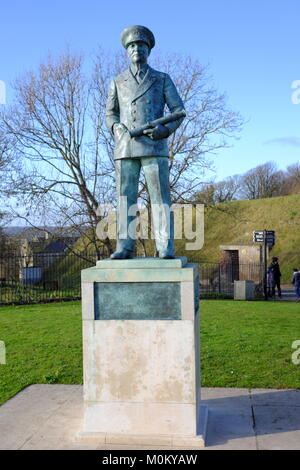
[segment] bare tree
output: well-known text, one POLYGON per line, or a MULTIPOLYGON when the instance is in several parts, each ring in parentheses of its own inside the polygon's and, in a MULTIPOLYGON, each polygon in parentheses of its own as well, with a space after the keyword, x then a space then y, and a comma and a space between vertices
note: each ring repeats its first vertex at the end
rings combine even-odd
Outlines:
MULTIPOLYGON (((67 53, 56 59, 50 56, 35 72, 29 72, 15 82, 15 103, 0 115, 0 129, 14 144, 14 156, 22 163, 22 167, 12 180, 13 195, 19 198, 18 215, 30 221, 42 219, 46 224, 77 227, 85 236, 86 244, 92 244, 100 254, 95 228, 105 213, 99 214, 98 204, 114 204, 114 169, 112 137, 105 126, 105 107, 109 80, 127 66, 126 54, 108 55, 100 51, 95 60, 93 72, 86 76, 83 70, 83 58, 75 54, 67 53)), ((153 67, 169 73, 174 81, 185 104, 187 116, 182 125, 169 139, 170 157, 170 183, 173 202, 187 202, 200 186, 215 153, 228 145, 228 139, 241 130, 242 120, 239 114, 229 109, 224 95, 219 93, 211 84, 207 69, 194 60, 176 55, 164 57, 158 53, 154 58, 153 67)), ((140 192, 141 202, 149 203, 144 180, 141 176, 140 192)), ((104 243, 108 253, 112 250, 111 240, 107 238, 104 243)))
POLYGON ((0 187, 1 195, 2 197, 4 190, 5 192, 6 186, 7 176, 9 172, 9 167, 12 162, 12 155, 10 151, 9 143, 9 139, 5 138, 5 134, 0 130, 0 187))
POLYGON ((226 202, 234 200, 238 198, 241 185, 241 175, 234 175, 229 177, 228 177, 221 181, 214 184, 214 202, 219 203, 226 202))
POLYGON ((215 194, 215 185, 212 181, 208 183, 204 183, 201 185, 201 189, 194 194, 191 199, 191 202, 195 204, 203 204, 206 206, 212 206, 216 203, 214 198, 215 194))
POLYGON ((239 193, 241 186, 241 175, 234 175, 229 177, 228 177, 221 181, 217 182, 211 182, 202 185, 202 189, 193 196, 192 201, 202 203, 208 206, 212 206, 217 204, 234 200, 239 197, 239 193))
MULTIPOLYGON (((108 202, 112 189, 106 177, 105 165, 101 162, 107 158, 98 146, 98 133, 99 120, 91 113, 90 106, 91 88, 82 71, 82 57, 74 55, 66 54, 55 60, 51 57, 43 64, 41 64, 37 73, 30 72, 15 83, 16 104, 2 114, 2 130, 15 141, 15 153, 24 163, 22 171, 12 183, 15 195, 21 195, 21 208, 19 205, 19 215, 27 220, 42 218, 50 225, 72 226, 80 230, 90 244, 99 250, 94 228, 100 219, 97 209, 103 195, 108 202)), ((111 251, 110 240, 104 241, 109 252, 111 251)))
POLYGON ((7 199, 11 192, 10 182, 12 173, 16 170, 16 163, 14 159, 14 155, 13 148, 10 141, 0 129, 0 225, 2 225, 7 219, 9 215, 7 208, 7 199))
POLYGON ((284 178, 282 184, 281 191, 281 195, 285 195, 296 194, 300 193, 300 163, 298 162, 296 163, 288 166, 285 173, 284 174, 284 178))
POLYGON ((243 176, 242 181, 241 193, 244 198, 249 199, 253 199, 268 198, 280 195, 279 194, 283 179, 283 172, 277 170, 277 167, 275 163, 270 161, 262 165, 260 165, 250 170, 243 176))

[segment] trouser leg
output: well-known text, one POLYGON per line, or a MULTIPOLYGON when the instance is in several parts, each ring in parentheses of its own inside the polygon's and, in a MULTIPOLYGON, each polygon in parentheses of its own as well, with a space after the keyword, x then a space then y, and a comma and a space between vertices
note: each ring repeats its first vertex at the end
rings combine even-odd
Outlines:
POLYGON ((122 159, 116 161, 116 174, 117 196, 117 251, 121 251, 126 250, 132 252, 134 251, 135 240, 131 237, 128 229, 131 222, 135 219, 135 215, 128 215, 128 211, 132 205, 137 204, 137 198, 139 178, 141 163, 139 159, 122 159))
POLYGON ((171 202, 169 180, 169 166, 167 157, 144 157, 142 160, 142 165, 144 170, 145 178, 151 202, 152 217, 156 247, 159 253, 167 253, 170 255, 174 256, 174 214, 170 210, 171 206, 171 202))
POLYGON ((281 297, 281 290, 280 279, 278 280, 276 280, 276 285, 278 293, 278 297, 281 297))
POLYGON ((271 296, 274 297, 275 297, 275 283, 272 284, 271 296))
POLYGON ((267 287, 268 291, 268 296, 270 296, 271 298, 272 294, 272 284, 268 283, 267 287))

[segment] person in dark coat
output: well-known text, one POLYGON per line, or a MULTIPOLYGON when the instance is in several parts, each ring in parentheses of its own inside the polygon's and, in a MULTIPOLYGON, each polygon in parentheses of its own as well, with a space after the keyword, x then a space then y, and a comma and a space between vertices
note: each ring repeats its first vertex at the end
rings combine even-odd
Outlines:
POLYGON ((281 276, 280 268, 277 257, 273 257, 272 260, 270 267, 272 269, 274 278, 274 285, 272 293, 272 297, 275 297, 275 289, 277 286, 278 297, 281 298, 281 284, 280 286, 281 278, 280 280, 281 276))

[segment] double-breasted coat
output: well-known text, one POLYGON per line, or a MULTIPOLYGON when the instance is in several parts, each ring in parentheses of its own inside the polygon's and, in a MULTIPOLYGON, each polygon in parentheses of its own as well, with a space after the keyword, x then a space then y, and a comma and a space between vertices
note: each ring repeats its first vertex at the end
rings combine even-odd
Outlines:
MULTIPOLYGON (((108 96, 106 108, 106 124, 113 134, 113 125, 116 123, 122 123, 130 130, 136 129, 144 125, 148 122, 164 116, 165 104, 171 113, 182 111, 184 106, 175 86, 168 74, 157 71, 148 66, 146 74, 142 82, 138 83, 129 68, 111 81, 108 96)), ((157 140, 153 140, 146 136, 131 138, 129 132, 125 131, 119 136, 115 138, 115 146, 114 157, 116 160, 126 158, 136 158, 149 156, 168 157, 169 153, 167 142, 167 138, 157 140)), ((165 125, 169 130, 169 136, 181 123, 183 118, 165 125)))

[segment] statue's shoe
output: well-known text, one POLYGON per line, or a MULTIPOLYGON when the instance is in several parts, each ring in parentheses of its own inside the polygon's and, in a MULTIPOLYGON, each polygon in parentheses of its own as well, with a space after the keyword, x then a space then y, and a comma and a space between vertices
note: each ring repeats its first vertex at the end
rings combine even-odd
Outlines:
POLYGON ((161 251, 163 252, 159 252, 159 258, 164 259, 174 259, 175 257, 174 252, 166 251, 161 251))
POLYGON ((133 253, 130 251, 126 250, 122 250, 122 251, 115 252, 109 257, 112 259, 132 259, 133 257, 133 253))

